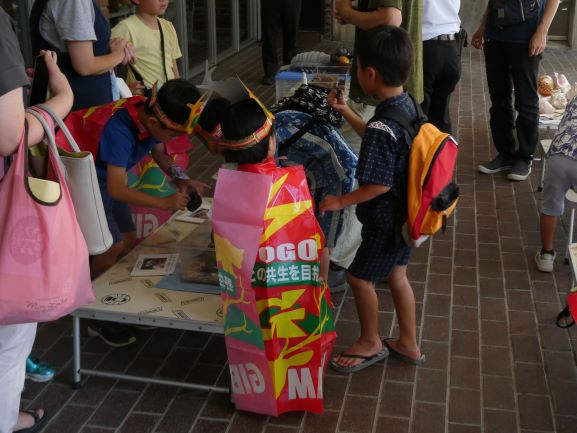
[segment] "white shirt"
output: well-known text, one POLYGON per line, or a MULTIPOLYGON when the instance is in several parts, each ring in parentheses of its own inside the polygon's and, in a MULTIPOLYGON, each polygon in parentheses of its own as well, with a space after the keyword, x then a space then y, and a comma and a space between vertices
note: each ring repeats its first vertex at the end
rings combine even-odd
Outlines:
POLYGON ((444 34, 453 34, 459 32, 461 20, 459 16, 460 0, 423 0, 422 33, 422 40, 425 41, 444 34))

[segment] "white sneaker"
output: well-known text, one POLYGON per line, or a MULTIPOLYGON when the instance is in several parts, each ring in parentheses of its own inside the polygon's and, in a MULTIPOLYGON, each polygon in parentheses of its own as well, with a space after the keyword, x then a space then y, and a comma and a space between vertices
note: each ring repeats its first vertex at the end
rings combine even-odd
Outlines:
POLYGON ((553 272, 554 262, 556 255, 554 251, 553 254, 547 253, 542 254, 538 251, 534 259, 538 270, 542 272, 553 272))

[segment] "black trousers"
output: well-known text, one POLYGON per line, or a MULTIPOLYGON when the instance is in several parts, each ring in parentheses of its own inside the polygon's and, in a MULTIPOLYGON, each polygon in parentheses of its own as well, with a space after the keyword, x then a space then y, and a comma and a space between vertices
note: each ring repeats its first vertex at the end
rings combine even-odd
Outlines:
POLYGON ((461 65, 460 58, 459 41, 449 41, 429 40, 423 42, 423 77, 424 99, 421 105, 424 113, 434 125, 442 131, 448 133, 452 133, 452 126, 450 116, 450 97, 459 81, 461 74, 461 65))
POLYGON ((262 54, 264 75, 270 77, 275 75, 278 69, 277 48, 277 39, 278 33, 282 28, 283 36, 283 64, 288 64, 296 53, 296 40, 301 8, 301 0, 261 0, 261 24, 262 54))
POLYGON ((488 86, 491 100, 490 119, 491 132, 494 144, 499 154, 508 159, 530 162, 538 142, 538 125, 539 115, 537 85, 537 77, 541 55, 535 56, 528 56, 528 44, 487 41, 484 49, 488 86))

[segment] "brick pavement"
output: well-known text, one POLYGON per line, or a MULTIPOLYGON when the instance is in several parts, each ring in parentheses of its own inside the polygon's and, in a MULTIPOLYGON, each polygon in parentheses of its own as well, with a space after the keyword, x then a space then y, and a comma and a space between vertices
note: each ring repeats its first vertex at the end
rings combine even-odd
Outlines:
MULTIPOLYGON (((477 174, 474 167, 494 154, 488 130, 488 98, 481 52, 465 48, 462 80, 453 100, 453 115, 461 148, 456 178, 462 189, 462 199, 447 232, 414 252, 409 272, 418 303, 418 331, 428 363, 418 369, 392 360, 349 376, 328 372, 325 387, 325 415, 294 413, 272 418, 234 411, 223 395, 89 377, 79 391, 71 388, 71 322, 69 318, 40 326, 33 353, 56 367, 59 375, 49 384, 27 383, 22 402, 29 407, 44 407, 51 418, 45 433, 328 433, 337 432, 438 433, 538 433, 542 432, 573 433, 577 431, 577 376, 576 361, 577 329, 563 331, 553 325, 569 283, 569 268, 558 260, 554 274, 536 273, 532 260, 539 243, 538 216, 540 193, 536 193, 539 161, 529 181, 510 184, 502 174, 491 176, 477 174)), ((222 336, 160 329, 138 334, 138 342, 126 348, 112 350, 98 340, 83 337, 83 363, 87 368, 96 367, 166 378, 228 385, 222 336)), ((270 101, 275 90, 257 85, 260 75, 259 49, 256 45, 219 66, 215 79, 237 72, 265 101, 270 101)), ((348 293, 335 299, 338 315, 338 352, 357 336, 354 302, 348 293)), ((545 72, 564 71, 572 82, 577 81, 577 52, 548 49, 543 66, 545 72)), ((383 335, 395 335, 395 321, 390 294, 385 286, 379 288, 380 316, 383 335)), ((192 172, 208 181, 220 162, 199 147, 192 154, 192 172)), ((559 227, 556 248, 562 252, 565 231, 559 227)))

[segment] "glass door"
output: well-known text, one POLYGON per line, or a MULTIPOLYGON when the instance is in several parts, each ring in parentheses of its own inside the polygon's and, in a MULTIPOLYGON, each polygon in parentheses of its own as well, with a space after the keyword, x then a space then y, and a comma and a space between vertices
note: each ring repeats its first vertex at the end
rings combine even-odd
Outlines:
POLYGON ((570 22, 571 2, 568 0, 561 0, 558 7, 555 17, 551 25, 549 32, 549 39, 554 40, 567 40, 569 34, 570 22))
POLYGON ((181 0, 184 18, 181 22, 182 34, 186 35, 183 51, 188 77, 198 74, 204 70, 206 62, 212 65, 234 54, 256 40, 257 34, 256 26, 258 14, 258 0, 185 0, 181 0))

